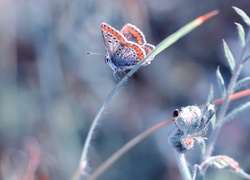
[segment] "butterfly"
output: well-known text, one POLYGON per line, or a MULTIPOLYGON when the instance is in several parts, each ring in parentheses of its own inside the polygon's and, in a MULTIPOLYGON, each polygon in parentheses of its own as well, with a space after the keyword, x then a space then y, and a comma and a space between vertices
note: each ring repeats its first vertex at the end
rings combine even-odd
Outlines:
MULTIPOLYGON (((107 54, 105 57, 105 63, 110 66, 113 71, 113 74, 115 78, 117 77, 116 73, 119 72, 125 73, 126 70, 130 70, 137 64, 145 58, 151 51, 155 49, 154 45, 147 43, 144 34, 137 27, 129 23, 123 26, 123 28, 119 31, 114 28, 106 23, 102 23, 101 26, 102 35, 105 47, 107 54)), ((145 64, 146 66, 152 62, 153 58, 145 64)))

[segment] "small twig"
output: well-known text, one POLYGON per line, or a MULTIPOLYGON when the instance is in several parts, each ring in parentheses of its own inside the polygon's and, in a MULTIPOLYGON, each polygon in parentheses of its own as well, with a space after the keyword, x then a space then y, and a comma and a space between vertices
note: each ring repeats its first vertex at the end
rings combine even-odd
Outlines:
MULTIPOLYGON (((249 96, 247 95, 250 95, 250 89, 246 89, 248 90, 244 90, 231 95, 230 96, 229 98, 231 102, 232 101, 243 97, 249 96)), ((216 105, 219 105, 223 103, 225 101, 223 100, 225 99, 221 98, 214 101, 215 106, 216 105)))

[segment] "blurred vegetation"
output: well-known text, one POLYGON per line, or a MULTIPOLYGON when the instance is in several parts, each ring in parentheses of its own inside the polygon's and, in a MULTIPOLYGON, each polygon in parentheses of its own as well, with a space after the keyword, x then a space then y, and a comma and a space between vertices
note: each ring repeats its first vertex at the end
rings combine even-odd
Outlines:
MULTIPOLYGON (((169 117, 174 109, 190 104, 201 104, 205 102, 211 83, 216 84, 215 72, 219 64, 227 82, 230 77, 230 69, 226 63, 221 40, 226 39, 237 60, 240 45, 235 28, 234 22, 243 22, 231 7, 236 5, 250 15, 250 2, 246 0, 232 1, 205 1, 199 0, 183 1, 157 0, 153 1, 133 0, 120 0, 116 1, 106 0, 84 0, 26 1, 0 0, 0 179, 18 179, 22 178, 41 179, 70 179, 77 168, 86 134, 95 115, 115 83, 111 69, 105 65, 103 56, 85 55, 86 51, 105 53, 100 27, 101 22, 106 22, 119 29, 127 22, 134 24, 143 31, 149 43, 157 45, 160 41, 193 19, 211 10, 219 9, 220 13, 217 17, 197 29, 155 58, 151 65, 140 69, 128 82, 111 103, 96 133, 90 155, 90 167, 95 168, 108 157, 124 144, 140 132, 169 117)), ((180 179, 180 175, 173 155, 174 151, 168 143, 168 135, 174 125, 159 131, 136 146, 103 175, 103 179, 142 179, 146 180, 157 179, 180 179)), ((246 172, 250 172, 249 137, 249 112, 246 113, 227 124, 221 131, 216 147, 216 151, 237 159, 246 172)), ((217 171, 207 175, 209 179, 237 179, 234 175, 217 171)), ((196 150, 188 152, 188 159, 193 162, 198 161, 196 150)), ((249 62, 243 71, 242 75, 249 76, 249 62)), ((219 90, 215 85, 215 96, 219 98, 219 90)), ((241 103, 237 102, 232 103, 232 107, 241 103)))

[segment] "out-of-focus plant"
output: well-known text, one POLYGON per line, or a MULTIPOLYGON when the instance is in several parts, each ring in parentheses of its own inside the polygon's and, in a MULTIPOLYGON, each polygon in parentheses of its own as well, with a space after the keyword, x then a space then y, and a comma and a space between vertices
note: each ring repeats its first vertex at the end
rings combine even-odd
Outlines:
MULTIPOLYGON (((181 110, 174 110, 173 117, 147 130, 133 139, 115 153, 98 168, 93 174, 89 176, 89 179, 95 179, 99 176, 126 152, 146 137, 162 127, 174 121, 176 125, 176 130, 170 137, 170 142, 176 151, 176 156, 179 168, 183 179, 189 180, 192 179, 204 179, 207 170, 209 166, 213 166, 219 169, 226 169, 231 171, 243 178, 250 179, 250 175, 245 172, 240 166, 237 161, 230 157, 223 155, 219 155, 213 156, 212 154, 217 137, 220 130, 223 125, 244 110, 250 106, 249 101, 237 107, 230 112, 227 113, 230 101, 250 95, 250 90, 246 90, 236 93, 240 88, 250 83, 250 78, 248 77, 239 80, 239 76, 244 65, 250 58, 250 54, 246 50, 250 43, 250 32, 245 37, 245 31, 242 25, 238 23, 235 23, 237 28, 239 37, 242 47, 242 54, 239 60, 236 61, 227 44, 223 39, 223 44, 225 55, 229 65, 232 75, 229 85, 225 87, 224 80, 219 68, 217 69, 216 73, 219 89, 220 89, 222 98, 217 100, 213 100, 213 88, 211 88, 209 94, 207 102, 205 105, 197 106, 189 106, 181 108, 181 110), (197 143, 200 147, 202 158, 201 163, 192 165, 186 162, 185 153, 189 150, 194 148, 194 143, 197 143), (220 104, 222 104, 220 110, 216 113, 216 105, 220 104), (211 134, 207 139, 205 136, 208 130, 212 131, 211 134)), ((127 77, 126 75, 113 90, 102 108, 104 109, 114 94, 127 79, 152 57, 159 53, 178 39, 202 23, 196 23, 199 21, 203 22, 207 19, 218 13, 214 11, 208 16, 206 15, 199 18, 188 24, 189 28, 185 33, 179 31, 172 36, 175 37, 180 32, 179 37, 174 40, 170 41, 170 37, 165 40, 160 44, 156 48, 148 57, 129 72, 127 77)), ((250 27, 250 18, 240 8, 233 7, 236 12, 240 15, 245 23, 250 27)), ((83 173, 86 165, 87 147, 85 147, 80 166, 83 173)), ((98 120, 102 109, 101 109, 96 118, 98 120)), ((90 138, 86 143, 90 143, 91 135, 90 138)))
POLYGON ((79 173, 84 174, 86 173, 86 168, 88 164, 87 160, 88 158, 88 152, 90 144, 95 128, 99 121, 102 114, 111 100, 113 96, 128 79, 130 77, 142 66, 148 62, 154 57, 168 47, 187 34, 197 27, 204 23, 204 22, 212 17, 218 13, 217 9, 208 13, 204 15, 199 17, 186 25, 180 29, 176 32, 165 39, 158 45, 156 47, 144 60, 139 63, 130 71, 128 73, 114 88, 110 93, 107 98, 103 105, 97 114, 91 126, 89 131, 84 145, 80 162, 80 173, 78 170, 75 177, 79 177, 79 173))
MULTIPOLYGON (((223 39, 223 45, 226 59, 227 59, 232 75, 228 87, 225 87, 224 79, 218 67, 216 72, 218 84, 223 100, 222 107, 215 117, 215 108, 213 104, 208 104, 213 102, 213 90, 211 87, 207 105, 201 109, 196 106, 188 106, 181 109, 181 110, 175 118, 177 129, 176 133, 169 138, 172 145, 176 150, 177 157, 179 168, 183 178, 187 180, 192 179, 197 180, 204 179, 207 170, 209 166, 213 166, 219 169, 226 169, 231 171, 244 179, 250 179, 250 175, 245 172, 240 166, 237 161, 230 157, 223 155, 219 155, 213 156, 212 154, 217 137, 220 130, 223 125, 244 110, 250 106, 249 101, 235 108, 231 112, 227 113, 231 97, 235 91, 249 83, 249 77, 239 80, 239 76, 244 65, 249 59, 250 53, 246 51, 250 43, 250 33, 248 32, 245 38, 245 31, 242 25, 238 23, 235 23, 238 31, 238 35, 242 46, 242 51, 240 59, 236 61, 226 42, 223 39), (185 157, 186 152, 193 147, 194 141, 201 146, 202 162, 193 166, 193 169, 189 169, 185 157), (213 121, 211 128, 211 134, 208 138, 208 143, 206 144, 204 135, 206 134, 211 120, 213 121)), ((236 7, 232 7, 242 18, 245 23, 250 27, 250 18, 240 9, 236 7)))

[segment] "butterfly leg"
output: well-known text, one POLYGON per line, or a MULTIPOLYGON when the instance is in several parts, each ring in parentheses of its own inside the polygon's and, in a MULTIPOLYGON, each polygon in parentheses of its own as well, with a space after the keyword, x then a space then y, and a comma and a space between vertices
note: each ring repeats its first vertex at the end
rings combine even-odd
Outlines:
POLYGON ((117 69, 114 69, 113 71, 113 75, 116 81, 117 81, 121 78, 117 75, 117 69))
POLYGON ((122 72, 120 73, 124 76, 121 77, 125 77, 126 75, 127 78, 132 77, 128 75, 128 72, 127 74, 125 69, 118 72, 122 72))
POLYGON ((118 81, 120 79, 118 75, 115 73, 113 73, 115 80, 118 81))

